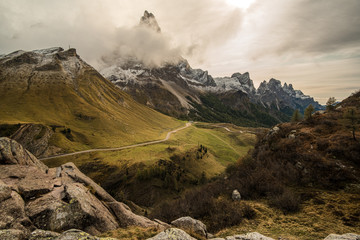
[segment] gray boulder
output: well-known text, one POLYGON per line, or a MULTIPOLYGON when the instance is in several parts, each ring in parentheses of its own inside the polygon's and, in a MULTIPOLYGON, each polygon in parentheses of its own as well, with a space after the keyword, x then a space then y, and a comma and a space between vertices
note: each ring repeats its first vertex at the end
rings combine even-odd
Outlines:
POLYGON ((196 240, 196 239, 192 237, 181 229, 174 228, 171 228, 167 229, 153 237, 146 240, 170 240, 168 239, 175 240, 196 240))
POLYGON ((207 237, 207 234, 206 225, 200 221, 192 218, 188 216, 184 217, 182 217, 171 222, 171 223, 173 226, 201 235, 199 236, 207 237))
POLYGON ((234 191, 233 189, 232 195, 232 199, 235 201, 240 201, 241 200, 241 196, 238 190, 236 188, 234 191))
POLYGON ((342 235, 332 234, 328 235, 324 240, 360 240, 360 235, 352 233, 347 233, 342 235))

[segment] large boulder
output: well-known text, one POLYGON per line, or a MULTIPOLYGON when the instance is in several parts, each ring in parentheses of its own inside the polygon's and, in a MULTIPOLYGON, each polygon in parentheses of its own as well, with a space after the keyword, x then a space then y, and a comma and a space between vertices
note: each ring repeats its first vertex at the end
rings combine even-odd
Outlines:
POLYGON ((172 225, 179 228, 195 233, 206 238, 207 236, 207 232, 206 225, 200 221, 192 218, 188 216, 184 217, 182 217, 171 222, 172 225))
POLYGON ((146 240, 170 240, 168 239, 175 240, 196 240, 196 239, 192 237, 181 229, 174 228, 171 228, 167 229, 153 237, 146 240))
POLYGON ((1 137, 0 140, 0 165, 10 165, 15 164, 22 165, 35 166, 45 172, 48 170, 47 166, 38 160, 35 156, 25 149, 20 144, 15 141, 5 137, 1 137))
POLYGON ((53 189, 53 179, 47 174, 36 166, 20 165, 3 165, 0 169, 0 179, 6 183, 7 185, 11 186, 17 190, 24 199, 28 199, 42 195, 49 192, 53 189))
POLYGON ((352 233, 347 233, 342 235, 332 234, 328 235, 324 240, 360 240, 360 235, 352 233))

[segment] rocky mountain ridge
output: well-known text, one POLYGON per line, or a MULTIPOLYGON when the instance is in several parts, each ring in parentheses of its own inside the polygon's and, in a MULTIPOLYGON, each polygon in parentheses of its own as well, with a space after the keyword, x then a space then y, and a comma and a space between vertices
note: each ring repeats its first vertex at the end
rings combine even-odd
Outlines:
MULTIPOLYGON (((163 66, 154 68, 146 67, 142 62, 132 58, 131 59, 119 61, 100 70, 101 74, 117 86, 131 95, 139 102, 160 111, 175 117, 192 118, 191 115, 203 115, 195 104, 205 105, 200 96, 207 95, 211 95, 217 97, 219 101, 223 103, 222 97, 230 95, 234 98, 234 93, 238 92, 239 98, 233 99, 236 102, 241 101, 242 108, 249 112, 253 111, 248 107, 244 107, 244 102, 249 101, 266 111, 273 111, 269 115, 281 122, 281 117, 278 116, 281 112, 291 116, 292 112, 298 108, 302 113, 306 107, 311 103, 317 110, 322 109, 322 106, 311 97, 302 93, 300 90, 294 90, 292 84, 285 83, 282 87, 280 80, 273 79, 261 83, 258 89, 255 88, 253 82, 248 72, 242 74, 238 72, 231 75, 231 77, 223 77, 213 78, 208 72, 201 69, 193 69, 185 59, 181 59, 177 64, 164 64, 163 66), (196 114, 190 114, 192 110, 196 114)), ((154 15, 145 11, 144 16, 141 18, 140 25, 153 30, 158 27, 156 20, 154 15), (144 19, 151 19, 157 24, 143 24, 144 19)), ((224 104, 234 110, 239 110, 230 104, 224 104)), ((248 115, 243 117, 251 119, 248 115)))

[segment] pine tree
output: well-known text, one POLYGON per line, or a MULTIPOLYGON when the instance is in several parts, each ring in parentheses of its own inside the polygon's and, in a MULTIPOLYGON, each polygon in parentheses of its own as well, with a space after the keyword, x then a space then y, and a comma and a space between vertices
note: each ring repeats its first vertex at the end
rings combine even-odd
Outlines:
POLYGON ((307 120, 311 120, 312 118, 312 114, 314 111, 315 110, 313 106, 311 104, 305 109, 304 114, 304 119, 307 120))
POLYGON ((327 102, 326 105, 326 110, 329 111, 333 111, 335 109, 335 105, 336 101, 335 97, 330 97, 327 102))
POLYGON ((296 109, 293 114, 291 120, 291 122, 297 122, 301 120, 301 115, 298 109, 296 109))
POLYGON ((344 112, 343 116, 342 123, 344 127, 351 130, 353 139, 356 141, 356 130, 360 129, 359 128, 360 117, 358 113, 357 112, 355 107, 350 107, 344 112))

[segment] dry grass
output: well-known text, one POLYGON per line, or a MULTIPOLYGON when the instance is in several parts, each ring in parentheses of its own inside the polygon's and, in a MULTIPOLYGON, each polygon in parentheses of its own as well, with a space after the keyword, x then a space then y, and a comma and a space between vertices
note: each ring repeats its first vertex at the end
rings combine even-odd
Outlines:
POLYGON ((342 234, 351 232, 360 233, 360 224, 359 220, 360 212, 360 194, 349 193, 345 192, 334 192, 318 190, 306 190, 303 194, 315 195, 314 199, 310 199, 303 202, 301 211, 295 214, 284 214, 280 211, 269 207, 265 202, 257 201, 245 201, 256 210, 257 216, 256 220, 245 220, 238 226, 222 230, 215 235, 221 237, 237 234, 256 231, 262 234, 276 239, 280 237, 285 239, 294 240, 305 240, 322 239, 332 233, 342 234))
POLYGON ((144 228, 133 226, 131 227, 125 228, 121 228, 111 231, 101 234, 100 237, 108 237, 115 238, 123 240, 142 240, 153 237, 154 236, 158 233, 161 232, 156 228, 144 228))

